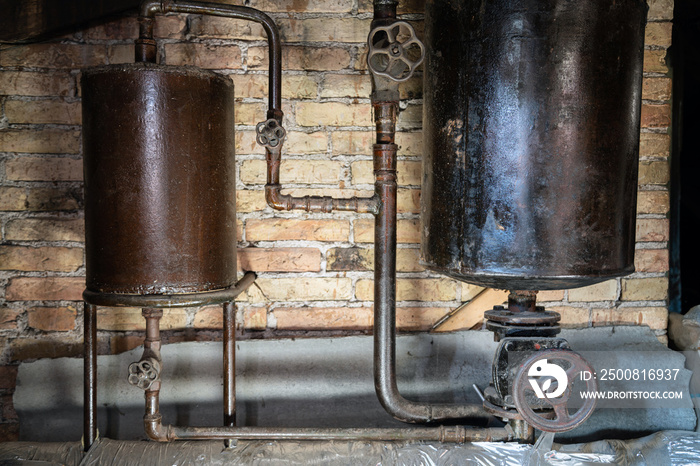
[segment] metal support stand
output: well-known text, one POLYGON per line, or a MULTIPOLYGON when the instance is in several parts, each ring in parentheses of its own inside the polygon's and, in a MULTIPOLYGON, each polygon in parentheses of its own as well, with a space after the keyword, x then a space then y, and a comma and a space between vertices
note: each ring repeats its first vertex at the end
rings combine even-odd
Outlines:
POLYGON ((96 318, 97 306, 84 302, 84 430, 84 435, 83 442, 84 450, 88 451, 97 438, 97 345, 96 318))
MULTIPOLYGON (((235 373, 235 303, 229 302, 223 304, 224 350, 224 359, 223 363, 224 375, 224 426, 233 428, 236 424, 235 373)), ((235 445, 235 440, 226 438, 225 443, 226 448, 233 448, 235 445)))

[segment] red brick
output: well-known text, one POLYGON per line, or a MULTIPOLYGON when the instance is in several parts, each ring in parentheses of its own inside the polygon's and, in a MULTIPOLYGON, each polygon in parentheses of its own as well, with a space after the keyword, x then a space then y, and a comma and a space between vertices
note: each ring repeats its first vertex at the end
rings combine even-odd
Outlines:
POLYGON ((247 330, 255 330, 259 331, 267 329, 267 308, 263 307, 256 307, 254 308, 249 308, 245 309, 243 314, 244 322, 244 328, 247 330))
POLYGON ((78 248, 52 247, 42 247, 10 246, 0 246, 0 270, 43 271, 74 272, 83 265, 83 250, 78 248))
POLYGON ((15 309, 8 308, 3 306, 4 307, 0 307, 0 330, 11 330, 17 328, 17 320, 19 316, 19 311, 15 309))
POLYGON ((648 0, 647 2, 649 7, 648 20, 670 20, 673 18, 674 6, 674 0, 648 0))
POLYGON ((668 219, 651 219, 645 218, 643 219, 637 219, 636 224, 636 241, 641 242, 664 242, 669 240, 669 223, 668 219))
POLYGON ((666 191, 638 191, 637 212, 644 214, 666 214, 669 209, 669 193, 666 191))
POLYGON ((18 370, 18 366, 14 365, 7 365, 3 366, 0 366, 0 389, 7 390, 14 390, 16 385, 16 381, 18 370))
POLYGON ((645 35, 645 45, 667 46, 671 46, 672 26, 672 22, 650 22, 646 24, 645 35))
POLYGON ((645 249, 636 249, 635 254, 634 261, 636 272, 667 272, 669 269, 669 259, 668 250, 664 249, 663 250, 645 249))
POLYGON ((296 19, 282 20, 278 21, 283 42, 287 43, 292 42, 335 42, 366 43, 371 21, 370 19, 348 18, 311 18, 302 20, 296 19))
POLYGON ((73 219, 35 218, 21 218, 9 221, 6 225, 5 230, 5 236, 7 240, 22 241, 74 241, 76 242, 84 240, 84 222, 83 218, 73 219))
POLYGON ((266 40, 266 34, 261 24, 254 22, 214 16, 202 15, 204 16, 192 16, 190 20, 190 28, 189 33, 193 36, 199 39, 209 38, 226 39, 235 39, 252 41, 255 40, 266 40))
POLYGON ((76 323, 77 312, 76 308, 72 306, 66 307, 38 307, 32 308, 27 311, 28 321, 28 325, 33 328, 46 331, 69 331, 75 329, 76 323))
POLYGON ((0 210, 15 211, 47 211, 78 210, 82 205, 82 200, 83 192, 82 188, 30 188, 0 187, 0 210))
POLYGON ((303 12, 307 13, 314 12, 326 12, 330 13, 351 12, 353 5, 353 0, 246 0, 235 0, 230 3, 241 5, 246 5, 263 11, 278 12, 287 12, 292 13, 303 12))
POLYGON ((154 37, 159 38, 172 38, 170 39, 184 38, 184 34, 186 29, 187 23, 187 15, 170 15, 166 16, 158 15, 156 18, 156 22, 154 28, 154 37))
POLYGON ((592 320, 593 326, 626 325, 630 325, 641 326, 645 325, 653 329, 667 329, 668 311, 665 307, 624 307, 622 308, 594 308, 592 311, 592 320))
POLYGON ((101 40, 125 40, 138 38, 139 32, 139 27, 137 18, 129 16, 111 21, 83 30, 83 37, 88 39, 101 40))
POLYGON ((3 395, 0 395, 0 401, 1 413, 3 423, 12 422, 18 421, 18 416, 16 411, 14 408, 12 396, 11 394, 7 394, 3 395))
POLYGON ((38 100, 30 101, 8 100, 5 104, 5 114, 10 123, 57 124, 76 125, 81 123, 81 106, 80 102, 69 102, 53 100, 38 100))
POLYGON ((66 72, 46 74, 38 72, 16 71, 0 71, 0 95, 44 96, 70 96, 74 94, 74 80, 72 76, 66 72))
POLYGON ((670 149, 670 134, 652 133, 641 133, 640 138, 640 157, 668 157, 670 149))
POLYGON ((44 278, 24 277, 11 279, 6 290, 6 300, 11 301, 57 301, 61 300, 74 301, 82 301, 82 292, 85 290, 85 281, 84 277, 48 277, 44 278))
POLYGON ((320 259, 321 261, 321 254, 319 250, 315 248, 247 248, 238 250, 238 266, 239 270, 262 272, 317 272, 321 270, 320 259))
POLYGON ((83 168, 82 161, 78 159, 61 158, 20 157, 6 161, 6 179, 16 181, 78 181, 82 180, 83 168))
MULTIPOLYGON (((397 222, 397 243, 420 243, 420 221, 417 219, 399 219, 397 222)), ((354 238, 355 242, 364 243, 369 243, 374 242, 374 219, 355 219, 354 226, 354 238)))
POLYGON ((80 152, 80 132, 50 129, 44 129, 40 130, 7 130, 0 133, 0 152, 7 152, 61 154, 76 154, 80 152))
POLYGON ((283 330, 371 330, 373 318, 372 309, 367 307, 357 308, 346 307, 336 308, 316 308, 312 307, 290 308, 283 307, 274 309, 273 314, 277 323, 277 329, 283 330))
POLYGON ((15 339, 10 346, 12 357, 12 361, 23 361, 36 359, 51 358, 76 357, 83 354, 82 342, 66 340, 50 339, 45 336, 41 338, 25 338, 15 339))
POLYGON ((241 49, 237 46, 218 46, 196 43, 165 44, 165 57, 166 64, 173 65, 188 65, 206 69, 239 69, 242 67, 241 54, 241 49))
POLYGON ((444 317, 451 312, 452 308, 438 307, 416 307, 412 308, 397 308, 396 323, 398 330, 403 331, 426 331, 431 329, 444 317))
MULTIPOLYGON (((285 46, 282 51, 282 62, 285 70, 311 71, 336 71, 345 69, 349 67, 351 60, 349 52, 343 48, 331 47, 313 47, 285 46)), ((268 61, 268 51, 267 47, 250 47, 248 51, 246 63, 249 69, 267 70, 269 68, 268 61)))
POLYGON ((661 128, 670 126, 671 122, 671 109, 669 104, 643 104, 641 110, 641 127, 646 128, 661 128))
POLYGON ((14 442, 19 441, 19 422, 11 422, 9 423, 4 423, 0 424, 0 442, 14 442))
POLYGON ((644 72, 657 73, 668 73, 668 67, 666 62, 667 56, 667 50, 644 50, 643 68, 644 72))
POLYGON ((110 348, 111 354, 119 354, 139 347, 142 345, 145 338, 143 335, 119 335, 110 338, 110 348))
POLYGON ((349 234, 349 222, 342 220, 327 219, 309 220, 271 218, 267 219, 249 219, 246 223, 246 240, 251 241, 270 241, 293 240, 322 241, 347 241, 349 234))
POLYGON ((107 47, 103 45, 81 44, 65 44, 41 42, 33 44, 17 45, 4 48, 0 57, 0 66, 18 66, 60 69, 65 68, 71 69, 108 64, 107 47))
POLYGON ((211 306, 206 306, 198 310, 195 315, 193 323, 194 328, 199 329, 223 329, 223 308, 219 305, 215 305, 211 306))
POLYGON ((668 101, 671 97, 672 87, 672 82, 670 78, 646 77, 643 81, 642 98, 648 100, 668 101))

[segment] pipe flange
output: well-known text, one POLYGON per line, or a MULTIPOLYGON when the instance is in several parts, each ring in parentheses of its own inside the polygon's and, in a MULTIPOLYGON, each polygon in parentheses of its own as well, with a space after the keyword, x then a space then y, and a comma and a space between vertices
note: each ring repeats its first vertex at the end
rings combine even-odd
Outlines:
POLYGON ((155 358, 150 358, 130 364, 128 370, 128 383, 144 390, 149 390, 154 383, 160 380, 160 364, 155 358))
POLYGON ((283 143, 286 136, 286 131, 276 119, 272 118, 257 124, 256 127, 256 139, 259 144, 270 149, 279 149, 283 143))
POLYGON ((525 361, 516 376, 513 388, 513 398, 516 409, 527 423, 543 431, 550 432, 565 432, 582 424, 595 411, 596 399, 592 397, 581 399, 571 414, 573 386, 582 382, 586 386, 581 390, 590 393, 597 391, 597 383, 593 377, 583 381, 579 375, 583 372, 593 373, 592 366, 582 357, 573 351, 554 349, 537 352, 525 361), (541 412, 536 411, 546 406, 552 407, 554 419, 549 419, 541 412))
POLYGON ((410 24, 404 21, 398 21, 386 26, 378 26, 371 30, 368 39, 368 54, 367 61, 369 69, 374 75, 384 77, 396 82, 403 82, 409 79, 415 70, 422 62, 425 56, 425 46, 418 38, 414 29, 410 24))

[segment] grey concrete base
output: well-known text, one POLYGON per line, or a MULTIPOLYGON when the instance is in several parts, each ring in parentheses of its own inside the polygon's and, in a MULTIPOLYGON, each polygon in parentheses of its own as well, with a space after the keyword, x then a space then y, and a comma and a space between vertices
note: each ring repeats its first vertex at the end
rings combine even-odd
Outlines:
MULTIPOLYGON (((362 336, 328 339, 306 339, 267 341, 242 341, 237 344, 237 389, 238 425, 281 426, 388 427, 402 425, 387 414, 375 398, 372 376, 372 338, 362 336)), ((436 335, 420 334, 399 337, 397 346, 399 388, 406 397, 414 400, 458 403, 479 401, 471 387, 474 382, 482 388, 489 384, 492 358, 496 347, 491 332, 469 332, 436 335)), ((67 441, 79 439, 82 434, 82 360, 58 359, 21 364, 14 401, 21 423, 21 439, 37 441, 67 441)), ((165 424, 192 425, 219 425, 222 421, 221 343, 182 343, 165 346, 163 350, 164 368, 161 403, 165 424)), ((115 439, 142 439, 143 393, 125 382, 128 364, 139 359, 140 349, 120 355, 99 357, 98 411, 100 436, 115 439)), ((594 367, 607 367, 606 358, 617 357, 617 364, 625 364, 625 358, 647 358, 650 365, 683 369, 685 358, 665 348, 646 327, 614 327, 566 331, 562 334, 576 351, 595 351, 601 361, 590 361, 594 367)), ((664 429, 693 430, 697 421, 689 395, 685 404, 674 410, 654 410, 652 405, 640 404, 639 409, 599 410, 583 427, 562 439, 587 441, 593 438, 633 437, 664 429)), ((675 386, 687 393, 690 371, 683 370, 675 386)))

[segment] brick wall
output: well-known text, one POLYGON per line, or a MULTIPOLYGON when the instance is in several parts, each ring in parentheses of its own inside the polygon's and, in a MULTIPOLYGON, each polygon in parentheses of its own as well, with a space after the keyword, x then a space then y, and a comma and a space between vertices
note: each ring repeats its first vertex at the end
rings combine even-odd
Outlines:
MULTIPOLYGON (((10 400, 18 361, 80 354, 84 276, 81 143, 80 68, 132 61, 137 25, 134 17, 114 21, 40 44, 0 47, 0 274, 0 367, 0 398, 5 438, 16 433, 17 422, 10 400)), ((236 87, 239 268, 259 272, 257 284, 240 300, 237 317, 241 338, 370 332, 372 319, 373 218, 369 215, 278 213, 266 206, 262 190, 265 179, 263 150, 255 144, 254 125, 265 117, 267 61, 263 30, 251 23, 199 16, 158 16, 155 32, 161 61, 173 65, 195 65, 229 75, 236 87)), ((282 181, 295 194, 370 195, 372 191, 370 81, 365 69, 365 45, 371 18, 371 0, 246 0, 246 4, 270 12, 282 30, 285 125, 289 133, 282 169, 282 181)), ((668 256, 670 81, 665 57, 671 38, 672 0, 651 0, 645 52, 636 261, 636 274, 583 289, 540 293, 542 303, 561 312, 564 325, 575 327, 615 324, 647 324, 665 339, 668 256)), ((428 273, 418 264, 421 133, 421 80, 419 76, 401 86, 403 102, 399 120, 398 327, 405 331, 427 331, 450 311, 474 297, 482 289, 428 273)), ((119 352, 141 344, 144 325, 138 309, 100 309, 98 320, 100 353, 119 352)), ((167 341, 220 339, 222 313, 218 307, 166 311, 162 322, 167 341)), ((403 18, 412 21, 422 36, 422 0, 409 0, 399 9, 403 18)))

